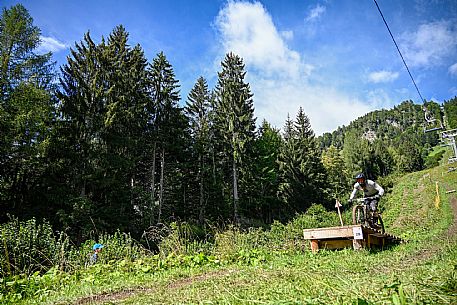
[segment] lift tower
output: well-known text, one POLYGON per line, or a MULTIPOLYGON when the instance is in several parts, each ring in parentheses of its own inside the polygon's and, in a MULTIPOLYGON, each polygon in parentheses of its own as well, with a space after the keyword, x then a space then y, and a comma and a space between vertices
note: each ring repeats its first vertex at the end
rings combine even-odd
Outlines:
POLYGON ((452 163, 457 161, 457 150, 456 141, 455 137, 457 136, 457 129, 451 129, 453 130, 448 130, 441 132, 441 137, 444 141, 444 139, 448 140, 448 145, 452 146, 454 154, 454 156, 449 158, 449 163, 452 163))

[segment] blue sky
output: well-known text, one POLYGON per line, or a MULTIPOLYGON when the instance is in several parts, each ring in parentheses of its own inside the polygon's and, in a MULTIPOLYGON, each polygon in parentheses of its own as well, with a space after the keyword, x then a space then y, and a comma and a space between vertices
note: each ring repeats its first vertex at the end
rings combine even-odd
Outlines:
MULTIPOLYGON (((310 118, 312 126, 317 135, 331 131, 372 110, 392 107, 404 100, 421 101, 383 22, 372 0, 263 1, 189 0, 170 1, 140 0, 123 1, 93 0, 68 1, 64 0, 31 0, 15 1, 1 1, 4 8, 20 2, 27 8, 42 32, 41 52, 51 50, 59 66, 65 63, 70 48, 82 39, 85 32, 90 31, 92 38, 98 42, 102 36, 107 37, 116 25, 123 24, 130 34, 130 45, 140 44, 150 62, 162 50, 172 65, 180 83, 183 102, 199 76, 205 77, 212 88, 215 84, 221 61, 227 52, 232 51, 244 58, 247 72, 246 79, 250 84, 254 97, 254 105, 258 123, 265 119, 278 128, 282 128, 288 114, 294 119, 300 105, 310 118)), ((377 0, 423 97, 441 103, 457 95, 457 0, 377 0)))

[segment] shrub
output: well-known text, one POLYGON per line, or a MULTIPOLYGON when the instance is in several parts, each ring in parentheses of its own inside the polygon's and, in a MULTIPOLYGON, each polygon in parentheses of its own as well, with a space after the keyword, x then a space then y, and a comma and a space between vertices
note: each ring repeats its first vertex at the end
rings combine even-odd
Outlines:
POLYGON ((159 251, 162 257, 167 256, 171 253, 181 255, 185 255, 194 254, 202 252, 207 253, 211 253, 210 244, 208 241, 208 236, 202 228, 196 225, 185 222, 174 222, 169 225, 167 232, 169 233, 159 241, 159 251))
POLYGON ((61 268, 65 267, 67 263, 66 254, 70 247, 68 237, 63 233, 55 235, 50 224, 45 221, 39 225, 34 218, 26 221, 19 221, 17 218, 11 217, 10 221, 4 224, 0 225, 0 277, 22 274, 30 275, 37 271, 42 272, 46 271, 51 267, 57 265, 61 268))
POLYGON ((439 165, 440 160, 442 159, 445 152, 445 150, 440 150, 439 152, 433 155, 428 155, 425 161, 425 168, 432 168, 439 165))

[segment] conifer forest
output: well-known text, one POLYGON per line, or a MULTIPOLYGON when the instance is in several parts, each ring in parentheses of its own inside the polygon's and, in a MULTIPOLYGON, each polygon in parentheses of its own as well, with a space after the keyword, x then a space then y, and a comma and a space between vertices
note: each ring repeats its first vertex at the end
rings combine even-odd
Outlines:
MULTIPOLYGON (((362 172, 388 186, 389 177, 435 166, 439 160, 428 156, 430 149, 438 144, 438 134, 423 132, 424 122, 423 106, 406 99, 393 108, 371 112, 332 132, 316 136, 305 109, 301 108, 284 119, 284 126, 273 126, 266 120, 259 122, 254 115, 256 99, 247 81, 243 58, 233 53, 226 54, 221 63, 214 88, 210 88, 204 75, 199 77, 187 97, 180 94, 180 81, 174 74, 173 65, 159 49, 152 60, 146 59, 143 47, 130 41, 128 30, 120 24, 104 37, 94 37, 88 32, 71 47, 71 52, 63 66, 57 67, 51 53, 37 55, 40 33, 28 11, 21 4, 1 10, 0 26, 0 222, 5 223, 13 218, 47 220, 56 231, 67 233, 76 244, 98 233, 129 232, 139 240, 145 231, 160 225, 178 221, 193 223, 197 226, 231 224, 246 226, 264 226, 276 221, 285 222, 317 203, 332 209, 335 199, 346 200, 350 191, 354 174, 362 172)), ((450 127, 457 128, 457 97, 441 104, 431 101, 424 102, 435 116, 446 120, 450 127)))
MULTIPOLYGON (((356 109, 348 115, 367 113, 330 132, 316 135, 309 114, 325 113, 310 107, 324 106, 336 115, 366 102, 345 103, 344 93, 328 95, 320 105, 302 95, 293 90, 308 79, 289 84, 293 77, 267 82, 279 93, 256 88, 249 59, 233 52, 220 52, 214 70, 193 80, 177 78, 175 71, 182 71, 179 62, 174 65, 164 50, 148 50, 131 39, 127 27, 120 24, 99 37, 88 31, 68 48, 66 60, 40 48, 44 35, 22 3, 2 8, 0 16, 0 304, 371 304, 457 304, 457 169, 456 165, 457 97, 442 101, 433 99, 416 102, 410 99, 388 102, 392 107, 369 112, 356 109), (273 101, 286 114, 286 105, 298 108, 284 117, 282 127, 256 117, 256 105, 270 107, 273 101), (354 184, 360 172, 370 179, 364 184, 354 184), (278 90, 278 82, 286 82, 288 91, 278 90), (350 197, 353 190, 366 191, 350 197)), ((256 28, 268 25, 280 37, 267 11, 259 1, 225 1, 215 20, 223 21, 232 5, 251 23, 251 15, 262 16, 256 28)), ((400 73, 386 70, 373 71, 363 67, 365 72, 392 82, 400 73)), ((320 1, 311 12, 312 25, 325 10, 320 1)), ((457 62, 449 67, 448 83, 457 75, 457 62)), ((294 50, 278 49, 287 51, 294 66, 299 56, 294 50)), ((141 1, 131 4, 109 2, 130 9, 141 1)), ((87 14, 85 4, 67 2, 80 7, 87 14)), ((369 88, 386 84, 365 83, 369 88)), ((181 50, 187 59, 191 49, 181 50)), ((293 31, 281 33, 291 39, 293 31)), ((205 8, 212 1, 199 1, 205 8)), ((333 76, 321 80, 332 83, 333 76)), ((438 23, 428 24, 434 31, 438 23)), ((145 7, 145 0, 136 9, 145 7)))

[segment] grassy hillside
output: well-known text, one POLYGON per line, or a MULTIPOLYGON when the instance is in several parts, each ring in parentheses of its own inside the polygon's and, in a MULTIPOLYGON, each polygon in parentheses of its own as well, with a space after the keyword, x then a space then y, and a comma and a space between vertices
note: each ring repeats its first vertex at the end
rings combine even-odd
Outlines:
MULTIPOLYGON (((316 254, 310 252, 307 243, 301 239, 301 230, 306 227, 339 225, 336 213, 329 213, 317 206, 287 225, 275 224, 267 231, 256 229, 244 233, 232 228, 215 235, 212 243, 199 243, 185 244, 179 234, 170 237, 164 245, 161 254, 129 260, 111 261, 86 268, 70 274, 54 269, 44 275, 35 275, 21 283, 15 282, 6 285, 23 285, 23 289, 29 289, 28 298, 24 300, 17 299, 13 302, 27 304, 67 304, 72 303, 81 304, 113 302, 117 304, 391 304, 457 304, 457 226, 454 221, 457 210, 456 193, 445 193, 457 187, 457 171, 448 172, 449 165, 443 165, 429 170, 409 174, 400 178, 381 205, 387 231, 404 239, 408 242, 383 251, 354 251, 350 249, 335 251, 323 250, 316 254), (436 203, 436 181, 441 201, 436 203)), ((348 221, 350 212, 345 212, 344 219, 348 221)))

